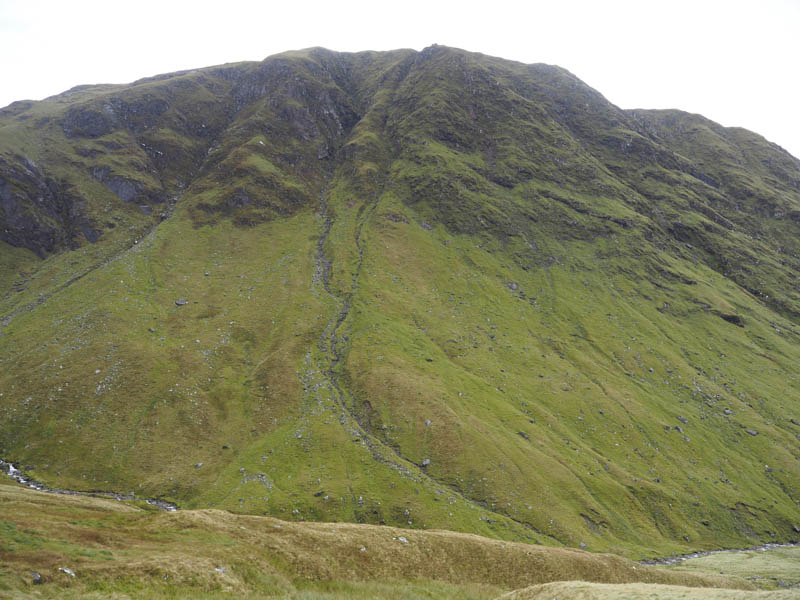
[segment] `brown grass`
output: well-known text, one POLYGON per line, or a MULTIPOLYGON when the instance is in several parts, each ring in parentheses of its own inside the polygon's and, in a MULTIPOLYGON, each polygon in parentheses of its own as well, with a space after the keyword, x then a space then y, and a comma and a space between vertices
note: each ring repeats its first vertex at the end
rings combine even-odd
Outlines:
POLYGON ((170 590, 192 595, 289 593, 303 587, 340 582, 372 583, 427 581, 453 585, 478 584, 497 590, 508 590, 552 581, 573 580, 613 583, 655 583, 688 586, 749 587, 744 580, 645 567, 616 556, 493 540, 474 535, 437 530, 421 531, 359 524, 285 522, 274 518, 239 515, 217 510, 197 510, 168 513, 143 510, 110 500, 50 495, 9 485, 0 485, 0 524, 5 524, 0 542, 0 591, 30 589, 30 570, 40 572, 48 583, 36 589, 52 593, 65 587, 80 595, 94 591, 135 590, 134 596, 154 596, 170 590), (78 574, 74 579, 58 571, 59 567, 69 567, 78 574))
POLYGON ((498 600, 552 600, 556 598, 575 600, 627 600, 634 599, 665 600, 782 600, 797 599, 800 595, 797 591, 747 591, 727 589, 703 589, 671 585, 633 583, 629 584, 603 584, 583 582, 554 582, 534 586, 502 595, 498 600))

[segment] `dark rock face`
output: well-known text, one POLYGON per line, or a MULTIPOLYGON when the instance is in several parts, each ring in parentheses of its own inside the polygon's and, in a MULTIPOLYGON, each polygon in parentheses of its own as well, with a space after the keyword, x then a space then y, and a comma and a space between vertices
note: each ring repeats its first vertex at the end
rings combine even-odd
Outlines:
POLYGON ((90 138, 95 138, 100 137, 109 133, 115 128, 114 120, 108 112, 102 112, 93 108, 77 107, 72 109, 68 110, 62 122, 62 127, 65 135, 69 138, 83 137, 90 138))
POLYGON ((147 190, 141 182, 133 180, 114 174, 108 166, 96 167, 91 169, 91 174, 94 179, 102 183, 119 198, 124 202, 153 203, 161 203, 165 201, 163 193, 159 191, 155 192, 147 190))
POLYGON ((96 167, 91 170, 92 177, 101 182, 124 202, 130 202, 135 199, 141 190, 141 185, 137 182, 113 175, 109 167, 96 167))
POLYGON ((126 101, 118 97, 112 97, 105 107, 108 112, 123 123, 131 131, 135 133, 144 130, 156 123, 157 119, 167 111, 169 107, 168 103, 163 99, 145 95, 144 97, 126 101))
POLYGON ((120 127, 124 127, 135 133, 146 129, 156 123, 157 119, 167 111, 169 107, 168 103, 162 99, 147 95, 130 101, 126 101, 118 97, 111 97, 104 105, 86 105, 73 108, 67 111, 61 123, 65 135, 69 138, 97 138, 108 134, 120 127))
POLYGON ((91 169, 92 177, 104 185, 115 194, 118 198, 124 202, 134 202, 138 203, 145 214, 150 214, 152 211, 148 204, 160 204, 166 201, 166 198, 161 190, 153 191, 146 188, 141 182, 114 174, 110 167, 95 167, 91 169))
POLYGON ((97 241, 100 235, 86 215, 86 202, 69 185, 50 178, 32 162, 22 157, 17 157, 13 163, 0 158, 0 240, 16 247, 28 248, 41 257, 61 247, 78 247, 81 237, 92 243, 97 241))

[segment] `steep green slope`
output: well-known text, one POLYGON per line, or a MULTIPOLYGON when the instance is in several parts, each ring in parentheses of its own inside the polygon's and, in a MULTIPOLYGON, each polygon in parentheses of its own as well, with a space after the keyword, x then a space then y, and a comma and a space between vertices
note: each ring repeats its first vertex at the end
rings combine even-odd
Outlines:
POLYGON ((514 63, 439 46, 420 52, 340 54, 317 49, 145 80, 132 85, 84 88, 35 104, 14 104, 0 114, 0 189, 4 235, 0 311, 0 456, 31 466, 35 477, 66 488, 137 490, 191 507, 217 507, 290 519, 338 520, 453 529, 497 537, 642 555, 791 538, 799 525, 798 357, 797 219, 800 209, 800 162, 757 136, 677 112, 621 111, 561 68, 514 63))

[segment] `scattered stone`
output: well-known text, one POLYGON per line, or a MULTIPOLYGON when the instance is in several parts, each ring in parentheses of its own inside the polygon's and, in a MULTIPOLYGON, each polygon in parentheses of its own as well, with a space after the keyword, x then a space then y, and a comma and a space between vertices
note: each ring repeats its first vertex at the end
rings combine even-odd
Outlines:
POLYGON ((426 427, 430 427, 432 423, 429 419, 425 421, 425 423, 426 427))
POLYGON ((530 440, 530 436, 526 433, 521 431, 517 431, 518 435, 522 437, 524 439, 529 441, 530 440))
POLYGON ((432 461, 428 458, 427 458, 422 461, 422 465, 423 467, 427 467, 431 462, 432 461))
POLYGON ((736 325, 740 327, 744 327, 744 322, 742 318, 738 315, 732 314, 719 314, 720 317, 726 321, 736 325))
POLYGON ((60 566, 59 571, 64 573, 72 577, 75 577, 75 572, 68 568, 61 567, 60 566))
POLYGON ((579 545, 580 548, 582 549, 586 549, 587 547, 587 546, 584 542, 580 542, 579 545))
POLYGON ((188 302, 185 298, 181 298, 177 300, 176 299, 175 304, 177 306, 182 306, 188 304, 188 302))
POLYGON ((226 567, 222 566, 218 566, 220 567, 215 567, 215 569, 214 570, 219 573, 224 574, 226 573, 226 567))
POLYGON ((754 436, 758 435, 758 432, 750 429, 746 430, 746 433, 752 436, 754 436))
POLYGON ((409 543, 407 539, 405 537, 401 536, 394 538, 398 541, 399 541, 404 544, 408 544, 409 543))
POLYGON ((683 429, 679 426, 674 426, 674 428, 672 428, 682 434, 684 433, 683 429))
POLYGON ((420 225, 421 227, 426 230, 432 230, 432 226, 427 223, 428 222, 422 221, 421 220, 420 225))
POLYGON ((647 370, 651 373, 655 372, 654 371, 654 368, 651 367, 647 370))
POLYGON ((733 414, 733 411, 731 409, 727 408, 725 408, 723 412, 724 412, 725 415, 729 415, 733 414))
POLYGON ((404 215, 390 212, 385 214, 385 218, 393 222, 398 223, 409 223, 408 219, 404 215))
POLYGON ((790 421, 793 424, 797 426, 800 426, 800 422, 798 422, 795 418, 791 418, 790 421))
POLYGON ((323 495, 324 493, 324 489, 313 494, 314 497, 319 497, 323 495))
POLYGON ((687 418, 682 416, 678 416, 677 419, 684 424, 686 424, 688 423, 688 419, 687 418))
POLYGON ((32 581, 34 585, 38 585, 43 583, 43 579, 41 575, 37 572, 31 572, 32 580, 32 581))
POLYGON ((512 291, 516 291, 518 288, 519 287, 517 283, 515 282, 508 282, 507 285, 512 291))
POLYGON ((366 552, 366 547, 362 546, 360 549, 360 552, 366 552))
POLYGON ((151 327, 147 329, 151 333, 155 333, 155 329, 151 327))
POLYGON ((199 463, 195 463, 194 466, 196 468, 200 468, 204 465, 203 464, 202 462, 197 462, 199 463))

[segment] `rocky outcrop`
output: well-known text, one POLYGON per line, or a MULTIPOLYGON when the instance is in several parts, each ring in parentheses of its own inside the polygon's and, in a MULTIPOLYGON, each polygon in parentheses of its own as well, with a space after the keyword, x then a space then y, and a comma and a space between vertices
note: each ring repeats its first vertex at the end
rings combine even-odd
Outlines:
POLYGON ((142 97, 127 101, 119 97, 112 97, 102 104, 92 104, 73 107, 66 112, 61 123, 63 131, 67 138, 97 138, 108 134, 118 128, 123 127, 135 133, 146 129, 156 123, 159 117, 167 111, 170 105, 164 100, 147 94, 142 97))
POLYGON ((91 138, 95 138, 100 137, 109 133, 115 128, 114 118, 110 111, 103 111, 87 107, 76 107, 67 111, 62 122, 62 128, 67 138, 74 138, 78 137, 91 138))
POLYGON ((99 239, 100 234, 86 214, 86 201, 69 185, 49 177, 33 162, 23 157, 16 156, 9 160, 0 158, 0 240, 16 247, 28 248, 41 257, 62 247, 76 248, 85 240, 93 243, 99 239))
POLYGON ((165 202, 166 198, 162 191, 156 191, 148 190, 141 182, 115 174, 109 166, 93 167, 90 172, 94 179, 101 182, 123 202, 135 202, 141 206, 156 203, 161 203, 165 202))

